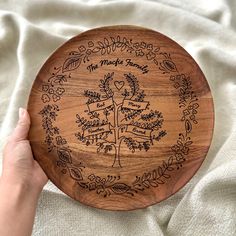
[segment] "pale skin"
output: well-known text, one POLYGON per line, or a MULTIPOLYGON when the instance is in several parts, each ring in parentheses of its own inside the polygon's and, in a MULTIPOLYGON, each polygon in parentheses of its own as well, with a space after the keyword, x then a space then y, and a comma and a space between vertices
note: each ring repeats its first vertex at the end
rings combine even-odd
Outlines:
POLYGON ((6 144, 3 151, 3 164, 2 175, 0 178, 0 236, 26 236, 31 235, 33 226, 36 209, 39 196, 45 184, 47 183, 48 179, 44 172, 39 165, 34 159, 29 141, 27 138, 30 125, 30 117, 26 109, 20 108, 19 111, 19 120, 16 126, 6 144))

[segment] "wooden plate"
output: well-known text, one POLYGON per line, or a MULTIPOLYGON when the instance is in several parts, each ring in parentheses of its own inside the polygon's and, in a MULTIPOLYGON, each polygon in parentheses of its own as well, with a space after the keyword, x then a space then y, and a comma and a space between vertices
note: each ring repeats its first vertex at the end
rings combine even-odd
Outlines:
POLYGON ((29 137, 35 158, 42 167, 52 182, 66 194, 82 203, 99 208, 113 210, 129 210, 143 208, 161 201, 169 197, 186 184, 199 168, 207 153, 212 139, 214 119, 213 101, 208 84, 201 70, 191 56, 179 45, 169 38, 155 31, 139 27, 129 26, 113 26, 89 30, 71 39, 54 52, 45 63, 38 74, 33 85, 28 104, 28 108, 32 121, 29 137))

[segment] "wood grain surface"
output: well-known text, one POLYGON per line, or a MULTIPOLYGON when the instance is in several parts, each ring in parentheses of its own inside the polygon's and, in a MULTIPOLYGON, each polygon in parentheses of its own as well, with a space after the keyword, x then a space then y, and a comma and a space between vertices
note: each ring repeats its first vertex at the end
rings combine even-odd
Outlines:
POLYGON ((164 200, 176 192, 188 182, 201 165, 208 151, 212 137, 214 125, 214 113, 213 102, 209 86, 201 70, 191 56, 179 45, 169 38, 155 31, 144 28, 132 26, 113 26, 89 30, 69 40, 52 54, 39 71, 32 88, 28 103, 28 109, 32 122, 29 136, 34 156, 54 184, 72 198, 90 206, 111 210, 131 210, 146 207, 164 200))

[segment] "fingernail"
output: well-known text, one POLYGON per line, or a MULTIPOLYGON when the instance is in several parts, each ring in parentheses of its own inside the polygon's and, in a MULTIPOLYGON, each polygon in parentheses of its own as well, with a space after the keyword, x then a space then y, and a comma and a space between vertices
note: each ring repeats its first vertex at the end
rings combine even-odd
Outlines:
POLYGON ((19 110, 19 119, 22 119, 23 118, 25 113, 25 109, 24 109, 20 107, 19 110))

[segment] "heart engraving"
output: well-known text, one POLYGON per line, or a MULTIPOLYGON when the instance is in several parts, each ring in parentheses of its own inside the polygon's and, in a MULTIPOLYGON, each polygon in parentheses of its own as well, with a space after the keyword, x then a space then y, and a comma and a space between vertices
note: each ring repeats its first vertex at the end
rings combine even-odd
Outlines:
POLYGON ((119 90, 123 88, 122 87, 124 86, 124 81, 115 81, 114 83, 115 87, 119 90))

